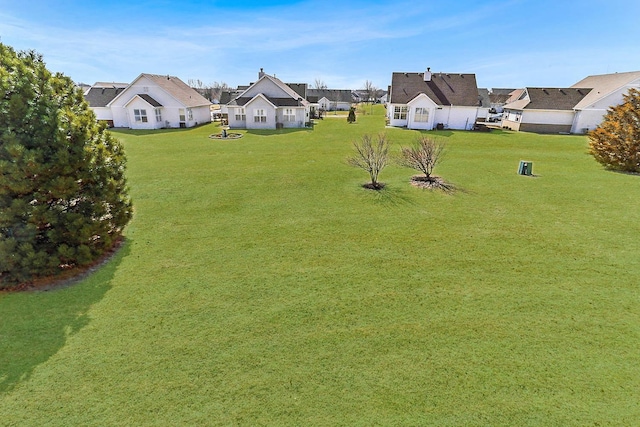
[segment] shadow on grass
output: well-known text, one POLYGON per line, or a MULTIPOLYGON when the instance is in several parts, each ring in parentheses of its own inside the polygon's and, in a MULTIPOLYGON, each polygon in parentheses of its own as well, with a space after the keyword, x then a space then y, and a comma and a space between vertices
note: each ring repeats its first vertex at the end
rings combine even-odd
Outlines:
POLYGON ((404 189, 397 186, 385 185, 383 189, 377 190, 363 188, 363 191, 377 203, 386 206, 397 206, 415 204, 414 199, 409 195, 408 189, 404 189))
POLYGON ((273 130, 267 129, 250 129, 246 130, 246 134, 261 136, 273 136, 289 134, 298 133, 308 133, 313 132, 314 129, 310 127, 306 127, 304 128, 290 128, 273 130))
POLYGON ((181 133, 190 132, 198 129, 205 126, 220 127, 218 122, 209 122, 207 123, 203 123, 187 128, 172 128, 150 129, 141 129, 119 128, 108 128, 107 130, 114 135, 123 134, 133 136, 139 136, 158 135, 172 133, 181 133))
POLYGON ((28 379, 37 366, 45 362, 65 345, 67 337, 79 331, 89 323, 88 312, 92 305, 100 301, 111 287, 111 282, 120 263, 130 252, 131 241, 126 241, 117 253, 102 267, 80 282, 54 290, 21 292, 0 294, 0 393, 9 392, 19 383, 28 379))

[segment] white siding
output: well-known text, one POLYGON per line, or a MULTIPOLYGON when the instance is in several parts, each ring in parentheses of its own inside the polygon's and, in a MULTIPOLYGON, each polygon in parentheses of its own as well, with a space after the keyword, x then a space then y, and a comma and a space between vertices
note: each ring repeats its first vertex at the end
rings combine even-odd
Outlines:
POLYGON ((308 121, 308 117, 306 117, 306 112, 304 107, 282 107, 277 109, 276 116, 276 122, 282 124, 286 128, 300 128, 304 127, 306 122, 308 121), (295 114, 295 121, 284 121, 285 111, 288 109, 293 109, 293 113, 295 114))
POLYGON ((210 105, 205 105, 191 108, 192 120, 188 117, 187 108, 145 76, 141 76, 110 104, 115 127, 130 127, 134 129, 151 129, 165 127, 180 127, 179 109, 185 109, 185 119, 184 126, 191 127, 200 124, 211 122, 210 105), (147 94, 162 105, 162 123, 156 123, 154 107, 139 98, 134 101, 130 101, 139 94, 147 94), (137 108, 145 108, 149 119, 148 123, 135 123, 133 110, 137 108), (145 107, 141 107, 144 103, 145 107))
POLYGON ((257 97, 245 105, 246 117, 246 129, 276 129, 276 112, 274 106, 262 97, 257 97), (258 110, 263 110, 266 116, 266 122, 256 122, 255 118, 258 110))
POLYGON ((521 123, 536 124, 570 125, 573 123, 574 115, 574 111, 558 110, 528 110, 524 109, 521 123))

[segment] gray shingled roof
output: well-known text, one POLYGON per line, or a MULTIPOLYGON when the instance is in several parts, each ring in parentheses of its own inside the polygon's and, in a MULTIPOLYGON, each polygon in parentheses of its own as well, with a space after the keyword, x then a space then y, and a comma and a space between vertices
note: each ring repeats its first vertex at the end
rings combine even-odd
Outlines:
POLYGON ((397 72, 392 74, 391 97, 390 103, 395 104, 406 104, 417 96, 422 93, 439 105, 472 106, 479 106, 478 91, 475 74, 433 73, 430 81, 424 82, 424 73, 405 73, 397 72))
POLYGON ((352 92, 351 90, 329 89, 307 89, 307 99, 311 102, 317 102, 324 97, 331 101, 349 103, 353 102, 352 92), (316 101, 312 101, 313 98, 316 101))
POLYGON ((544 110, 572 110, 584 97, 588 95, 591 90, 590 88, 526 88, 527 97, 506 105, 503 108, 520 110, 525 109, 529 110, 533 109, 544 110))
POLYGON ((154 107, 162 107, 162 104, 161 104, 149 95, 147 94, 138 94, 138 96, 144 100, 149 104, 154 107))
POLYGON ((242 106, 255 97, 243 96, 244 94, 248 92, 257 84, 264 79, 270 80, 274 84, 280 88, 289 98, 274 98, 268 97, 263 94, 271 103, 278 107, 287 106, 299 106, 306 105, 309 103, 290 86, 286 84, 274 76, 264 74, 256 83, 252 83, 249 87, 234 99, 227 104, 230 105, 238 105, 242 106))
POLYGON ((84 96, 90 107, 96 108, 97 107, 106 107, 108 103, 112 100, 126 88, 122 87, 115 87, 91 87, 84 96))
MULTIPOLYGON (((267 100, 277 107, 299 106, 303 105, 296 99, 290 98, 274 98, 263 95, 267 100)), ((253 98, 247 97, 239 97, 229 103, 229 105, 234 105, 243 106, 249 102, 253 98)))

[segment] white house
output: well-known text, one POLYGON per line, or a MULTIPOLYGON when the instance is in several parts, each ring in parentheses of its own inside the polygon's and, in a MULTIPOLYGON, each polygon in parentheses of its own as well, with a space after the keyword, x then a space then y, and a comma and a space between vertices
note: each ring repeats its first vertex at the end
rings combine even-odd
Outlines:
POLYGON ((353 103, 352 90, 330 89, 307 89, 307 100, 317 109, 327 111, 348 111, 353 103))
POLYGON ((199 93, 175 76, 147 74, 143 73, 109 102, 107 106, 111 111, 114 126, 136 129, 150 129, 188 127, 211 122, 210 101, 203 97, 199 93))
POLYGON ((227 105, 229 122, 229 128, 256 129, 303 128, 310 121, 310 103, 289 86, 278 79, 265 73, 261 68, 258 81, 252 84, 227 105))
POLYGON ((575 115, 571 129, 571 133, 585 133, 596 128, 602 121, 603 117, 611 106, 619 105, 623 103, 623 95, 627 93, 631 88, 640 89, 640 71, 628 72, 589 76, 573 85, 572 88, 592 88, 591 92, 574 106, 575 115))
POLYGON ((105 122, 110 127, 114 126, 112 110, 107 105, 128 86, 128 83, 113 83, 97 82, 87 90, 84 95, 85 99, 89 104, 99 122, 105 122))
POLYGON ((505 104, 501 127, 513 130, 543 133, 571 133, 575 115, 574 107, 584 99, 592 90, 588 88, 528 88, 524 88, 518 100, 505 104))
POLYGON ((388 122, 390 126, 429 130, 434 129, 455 129, 468 130, 473 129, 480 110, 479 94, 475 74, 433 73, 428 69, 423 73, 408 73, 396 72, 392 74, 392 81, 387 109, 388 122))

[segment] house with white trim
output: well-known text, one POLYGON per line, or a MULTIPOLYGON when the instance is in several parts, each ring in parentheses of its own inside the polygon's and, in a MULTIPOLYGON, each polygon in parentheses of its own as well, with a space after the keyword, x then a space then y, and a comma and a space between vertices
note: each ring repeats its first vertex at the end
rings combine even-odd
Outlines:
POLYGON ((307 99, 316 110, 333 111, 348 111, 354 102, 351 90, 345 89, 307 89, 307 99))
POLYGON ((233 129, 266 129, 289 128, 304 128, 310 120, 310 103, 301 95, 277 78, 267 74, 261 69, 259 75, 259 79, 227 104, 229 123, 229 127, 233 129))
POLYGON ((423 73, 393 72, 387 111, 388 122, 390 126, 421 130, 446 129, 470 130, 474 128, 481 106, 475 74, 443 73, 433 73, 428 69, 423 73))
POLYGON ((142 73, 134 81, 118 94, 106 105, 111 111, 114 127, 119 127, 135 129, 151 129, 189 127, 211 122, 210 102, 176 76, 148 74, 142 73))
POLYGON ((85 99, 96 116, 96 119, 100 122, 106 123, 108 127, 114 127, 113 116, 111 109, 107 105, 128 86, 128 83, 117 83, 97 82, 87 90, 84 94, 85 99))
POLYGON ((575 115, 574 107, 584 99, 592 90, 591 88, 534 88, 528 87, 523 90, 518 99, 505 105, 502 121, 502 127, 510 130, 543 133, 571 133, 575 115))
POLYGON ((602 121, 604 116, 610 107, 619 105, 623 103, 623 97, 631 88, 640 89, 640 71, 628 72, 588 76, 570 87, 574 88, 593 88, 588 94, 574 106, 575 115, 571 129, 571 133, 585 133, 596 128, 602 121))

